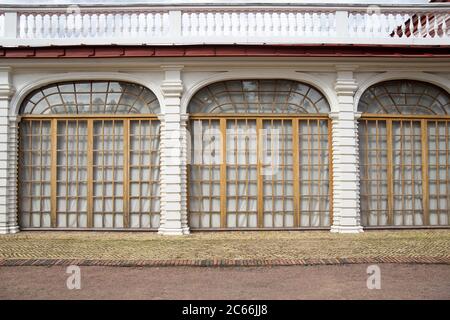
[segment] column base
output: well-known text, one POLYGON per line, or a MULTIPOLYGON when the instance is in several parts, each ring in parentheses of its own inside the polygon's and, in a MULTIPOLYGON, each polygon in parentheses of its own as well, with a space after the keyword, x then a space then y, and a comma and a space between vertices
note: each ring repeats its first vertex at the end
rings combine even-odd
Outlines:
POLYGON ((0 227, 0 234, 14 234, 19 232, 20 230, 19 226, 15 225, 17 226, 4 226, 0 227))
POLYGON ((331 228, 330 232, 335 233, 363 233, 364 231, 362 226, 331 226, 331 228))
POLYGON ((189 228, 171 229, 164 228, 160 228, 159 230, 158 228, 158 234, 171 236, 188 235, 190 234, 190 232, 189 228))

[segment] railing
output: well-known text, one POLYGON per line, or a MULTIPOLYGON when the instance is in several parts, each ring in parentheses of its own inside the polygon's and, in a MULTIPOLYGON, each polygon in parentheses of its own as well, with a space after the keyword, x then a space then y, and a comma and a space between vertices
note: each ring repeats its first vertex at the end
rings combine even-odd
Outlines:
POLYGON ((283 44, 300 43, 362 44, 450 45, 450 6, 441 5, 428 8, 424 7, 377 8, 315 7, 294 6, 290 7, 169 7, 143 7, 82 8, 78 11, 71 12, 58 8, 36 9, 10 8, 0 9, 0 46, 38 46, 95 44, 102 45, 113 44, 134 45, 147 44, 160 45, 207 44, 283 44))

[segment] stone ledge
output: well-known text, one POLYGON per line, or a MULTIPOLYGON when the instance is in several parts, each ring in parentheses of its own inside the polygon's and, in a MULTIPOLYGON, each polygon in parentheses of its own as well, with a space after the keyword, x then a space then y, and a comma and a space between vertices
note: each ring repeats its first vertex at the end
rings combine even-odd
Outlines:
POLYGON ((116 260, 72 259, 0 259, 0 266, 8 267, 27 266, 67 266, 71 265, 86 266, 103 266, 126 267, 171 267, 178 266, 201 267, 250 267, 267 266, 271 267, 276 266, 306 266, 329 265, 362 264, 378 264, 383 263, 406 264, 441 264, 450 265, 450 256, 442 257, 429 257, 425 256, 417 257, 388 257, 370 257, 348 258, 307 259, 247 259, 243 260, 223 259, 209 259, 197 260, 193 259, 171 260, 116 260))

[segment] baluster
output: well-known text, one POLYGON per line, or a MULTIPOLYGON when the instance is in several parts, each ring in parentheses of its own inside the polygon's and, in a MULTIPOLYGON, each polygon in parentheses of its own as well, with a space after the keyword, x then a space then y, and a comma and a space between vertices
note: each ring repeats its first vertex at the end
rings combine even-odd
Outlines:
POLYGON ((27 18, 27 38, 33 38, 34 36, 34 27, 35 29, 34 22, 34 16, 33 14, 29 14, 27 18))
POLYGON ((162 14, 162 26, 161 33, 164 34, 168 34, 168 33, 170 29, 170 19, 169 14, 170 13, 166 12, 162 14))
POLYGON ((106 23, 106 15, 102 13, 98 17, 98 24, 99 36, 101 37, 105 37, 107 36, 106 23))
POLYGON ((280 32, 282 36, 284 36, 288 35, 288 24, 287 17, 286 13, 283 12, 279 14, 280 26, 280 32))
MULTIPOLYGON (((56 21, 57 29, 55 33, 55 37, 62 38, 68 37, 67 36, 67 18, 66 14, 57 14, 55 19, 56 21)), ((47 37, 53 37, 52 28, 51 30, 52 21, 51 23, 52 18, 49 14, 47 22, 44 23, 48 25, 46 32, 47 33, 47 37)))
POLYGON ((233 12, 231 15, 231 26, 232 30, 231 34, 234 36, 239 35, 239 18, 236 12, 233 12))
MULTIPOLYGON (((49 14, 45 14, 43 17, 43 22, 42 20, 43 26, 42 32, 43 34, 43 38, 51 38, 51 34, 50 29, 51 31, 50 27, 51 19, 49 14)), ((58 29, 60 29, 60 26, 58 26, 58 29)))
POLYGON ((88 37, 90 32, 91 25, 90 24, 90 14, 83 14, 81 17, 81 21, 80 36, 83 37, 88 37))
POLYGON ((296 15, 297 33, 298 35, 303 36, 305 33, 305 29, 304 14, 302 13, 297 13, 296 15))
POLYGON ((434 22, 433 30, 434 32, 434 36, 432 37, 437 38, 438 36, 438 17, 439 17, 436 13, 433 18, 434 22))
POLYGON ((156 13, 155 16, 155 31, 157 36, 161 36, 162 32, 162 17, 160 13, 156 13))
POLYGON ((130 31, 131 37, 136 37, 138 34, 138 17, 136 13, 132 13, 130 17, 130 31))
POLYGON ((307 12, 304 14, 305 28, 305 36, 310 37, 314 35, 313 30, 313 23, 312 19, 313 19, 311 14, 307 12))
POLYGON ((417 15, 417 37, 422 37, 422 32, 423 28, 422 21, 422 16, 419 12, 417 15))
POLYGON ((312 14, 313 32, 314 36, 320 36, 321 31, 321 27, 320 23, 319 14, 315 12, 312 14))
POLYGON ((254 37, 256 34, 256 20, 255 13, 251 12, 248 15, 248 36, 250 37, 254 37))
POLYGON ((190 15, 191 21, 190 26, 191 24, 191 32, 193 36, 198 36, 199 31, 198 30, 198 18, 197 13, 191 13, 190 15))
POLYGON ((380 14, 380 36, 381 38, 387 36, 385 35, 390 33, 389 27, 388 16, 385 14, 380 14))
POLYGON ((121 13, 117 14, 120 15, 122 19, 122 36, 125 37, 129 37, 130 35, 131 30, 130 15, 126 13, 124 14, 119 14, 121 13))
MULTIPOLYGON (((27 18, 25 14, 20 14, 19 19, 19 37, 21 38, 25 38, 27 30, 26 31, 27 25, 27 18)), ((5 31, 6 33, 6 30, 5 31)))
POLYGON ((109 12, 106 16, 106 25, 105 36, 109 38, 113 37, 114 35, 114 16, 110 13, 109 12))
POLYGON ((261 12, 257 12, 255 17, 256 21, 256 36, 262 37, 264 30, 264 17, 262 13, 261 12))
POLYGON ((410 15, 409 22, 409 26, 408 26, 410 34, 409 35, 410 38, 414 38, 415 36, 415 32, 414 19, 414 15, 410 15))
POLYGON ((322 12, 321 14, 320 12, 320 17, 321 35, 323 36, 327 36, 329 32, 329 28, 328 21, 326 14, 327 13, 322 12))
POLYGON ((295 16, 293 12, 289 12, 288 15, 288 35, 292 37, 293 36, 295 36, 296 32, 296 23, 295 16))
POLYGON ((198 17, 199 23, 199 36, 205 36, 206 34, 206 17, 205 13, 201 12, 200 12, 198 17))
POLYGON ((154 15, 151 13, 147 13, 146 16, 146 34, 150 36, 153 36, 154 34, 154 15))
POLYGON ((189 36, 188 29, 189 22, 189 18, 188 13, 183 12, 181 15, 181 21, 182 19, 181 28, 181 32, 182 36, 189 36))
POLYGON ((42 18, 41 14, 36 14, 35 19, 35 38, 42 38, 42 18))
POLYGON ((242 36, 248 36, 248 22, 246 13, 242 12, 239 15, 239 35, 242 36))
POLYGON ((215 25, 214 16, 212 12, 207 12, 206 17, 206 32, 207 36, 211 36, 215 35, 215 25))
MULTIPOLYGON (((337 34, 336 17, 335 13, 331 13, 330 11, 329 15, 330 27, 330 35, 332 35, 336 36, 337 34)), ((348 27, 350 28, 350 24, 348 27)))
POLYGON ((231 33, 231 17, 229 13, 227 12, 226 11, 223 15, 224 30, 224 34, 225 36, 229 36, 231 33))

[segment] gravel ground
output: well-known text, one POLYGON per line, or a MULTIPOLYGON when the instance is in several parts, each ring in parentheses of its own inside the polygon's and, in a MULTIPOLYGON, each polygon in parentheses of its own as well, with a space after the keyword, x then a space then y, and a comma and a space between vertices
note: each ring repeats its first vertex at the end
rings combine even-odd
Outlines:
POLYGON ((64 267, 0 267, 0 299, 445 299, 450 300, 450 267, 446 265, 413 265, 381 264, 381 290, 369 290, 366 285, 367 277, 367 265, 269 267, 261 268, 211 268, 183 267, 149 268, 93 267, 81 267, 81 290, 67 290, 66 281, 69 276, 64 267))
POLYGON ((333 234, 327 231, 263 232, 213 232, 193 233, 188 236, 165 237, 154 233, 108 232, 22 232, 15 235, 0 235, 0 259, 91 259, 144 260, 185 259, 294 259, 315 258, 319 259, 332 258, 381 257, 450 257, 450 230, 404 230, 400 231, 370 231, 360 234, 333 234))

